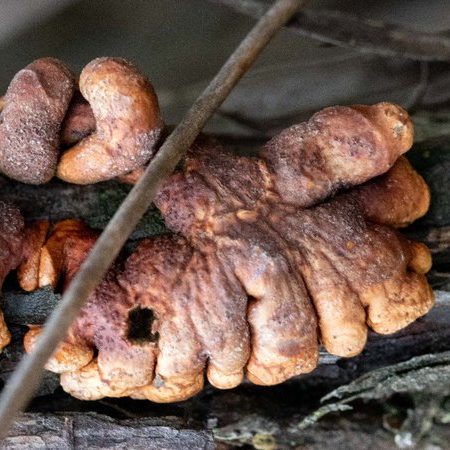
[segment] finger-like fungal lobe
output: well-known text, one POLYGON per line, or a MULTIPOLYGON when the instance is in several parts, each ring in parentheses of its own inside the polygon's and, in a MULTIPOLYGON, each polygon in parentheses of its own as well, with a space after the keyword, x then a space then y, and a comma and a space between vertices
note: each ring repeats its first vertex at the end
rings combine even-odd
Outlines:
POLYGON ((104 57, 93 60, 82 70, 78 87, 70 70, 59 60, 52 58, 42 58, 35 61, 16 74, 9 87, 5 96, 0 99, 0 173, 24 183, 39 184, 47 182, 56 174, 65 181, 80 184, 89 184, 121 176, 142 168, 153 156, 163 128, 156 95, 149 81, 135 66, 121 58, 104 57))
MULTIPOLYGON (((9 272, 17 267, 21 261, 23 248, 24 230, 24 220, 19 210, 11 204, 0 201, 0 288, 9 272)), ((0 311, 0 351, 9 343, 11 337, 7 327, 2 313, 0 311)))
MULTIPOLYGON (((316 368, 320 343, 331 353, 348 358, 363 350, 369 327, 380 333, 393 333, 427 312, 433 304, 433 294, 424 275, 432 264, 427 247, 404 238, 395 227, 402 226, 425 214, 429 200, 428 187, 402 156, 412 144, 412 126, 406 112, 398 106, 382 103, 373 106, 331 107, 316 114, 307 122, 287 129, 267 143, 259 157, 236 156, 208 138, 200 137, 189 151, 181 168, 164 183, 155 200, 173 233, 144 240, 128 258, 116 264, 90 298, 49 366, 60 372, 63 389, 82 399, 128 396, 162 402, 184 400, 202 389, 205 377, 217 388, 233 388, 246 377, 256 384, 271 385, 316 368)), ((93 241, 81 236, 64 247, 60 270, 72 277, 93 241)))
MULTIPOLYGON (((29 291, 49 286, 56 290, 62 272, 65 258, 64 252, 66 247, 72 245, 72 242, 76 242, 76 246, 71 250, 70 262, 78 268, 79 264, 86 256, 85 247, 96 240, 98 233, 90 229, 79 220, 69 219, 53 224, 47 221, 38 221, 27 224, 25 231, 23 254, 22 260, 17 272, 18 280, 22 289, 29 291)), ((65 282, 70 282, 71 265, 65 268, 66 273, 65 282)))
POLYGON ((74 79, 69 69, 61 62, 53 58, 42 58, 35 61, 16 74, 9 86, 4 99, 4 106, 0 116, 0 172, 13 179, 30 184, 40 184, 48 182, 55 174, 59 153, 61 124, 65 115, 74 90, 74 79))
MULTIPOLYGON (((134 66, 122 58, 104 58, 94 59, 82 70, 79 81, 79 90, 89 104, 95 119, 95 131, 72 147, 63 154, 59 163, 57 173, 58 177, 68 182, 80 184, 94 183, 125 174, 146 164, 154 154, 155 145, 159 138, 163 125, 160 116, 157 98, 149 81, 134 66)), ((67 143, 75 140, 77 128, 79 134, 91 126, 87 106, 81 102, 72 109, 74 116, 72 122, 66 123, 64 136, 67 143)))
POLYGON ((74 145, 94 132, 96 128, 96 121, 91 107, 87 101, 81 94, 79 90, 76 90, 72 99, 61 127, 61 143, 62 147, 66 148, 74 145))

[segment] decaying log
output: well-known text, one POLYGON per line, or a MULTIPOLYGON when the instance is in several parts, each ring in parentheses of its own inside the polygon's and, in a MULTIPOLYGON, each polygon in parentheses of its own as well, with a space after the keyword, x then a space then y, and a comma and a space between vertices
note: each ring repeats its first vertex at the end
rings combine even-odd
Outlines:
MULTIPOLYGON (((417 444, 424 437, 439 448, 444 448, 450 437, 450 427, 444 425, 448 422, 449 404, 438 395, 441 387, 434 381, 440 370, 437 363, 441 361, 442 375, 448 378, 450 372, 448 364, 450 351, 410 359, 406 362, 371 372, 356 382, 338 389, 342 393, 356 397, 388 399, 392 393, 408 391, 409 382, 421 396, 415 411, 407 410, 406 418, 391 400, 384 409, 380 404, 356 404, 351 412, 349 406, 329 410, 346 412, 337 419, 335 415, 326 416, 306 429, 303 426, 305 415, 309 412, 320 389, 315 389, 298 379, 277 387, 260 389, 247 385, 231 391, 205 391, 196 398, 178 405, 156 405, 151 402, 113 399, 95 402, 60 401, 66 411, 83 404, 85 413, 55 412, 53 404, 38 407, 42 412, 27 413, 18 420, 1 448, 12 449, 44 448, 48 449, 133 448, 154 448, 225 449, 248 445, 261 450, 297 448, 307 449, 337 448, 385 449, 394 448, 394 441, 403 448, 409 447, 410 442, 417 444), (424 413, 433 415, 427 428, 411 435, 408 425, 421 418, 424 413), (100 405, 106 409, 108 416, 92 412, 100 405), (434 405, 433 411, 421 409, 430 404, 434 405), (374 392, 368 389, 371 384, 375 386, 374 392)), ((446 383, 442 391, 450 389, 446 383)))
MULTIPOLYGON (((184 408, 177 411, 177 418, 163 409, 163 416, 156 418, 144 417, 145 413, 136 400, 127 406, 133 414, 133 418, 111 417, 92 412, 78 413, 33 412, 25 414, 18 420, 1 448, 14 449, 44 448, 49 449, 108 449, 112 448, 161 449, 176 449, 185 447, 190 449, 233 448, 249 445, 253 448, 263 450, 296 448, 315 449, 347 448, 370 449, 394 449, 394 432, 395 442, 405 448, 409 442, 409 433, 403 434, 401 441, 395 427, 395 419, 395 403, 384 409, 373 405, 361 405, 339 417, 327 416, 319 422, 305 429, 300 426, 310 394, 306 391, 294 390, 285 390, 285 396, 279 396, 280 392, 265 394, 263 390, 254 395, 242 392, 237 396, 226 392, 216 396, 203 396, 200 403, 187 402, 184 408)), ((450 427, 445 426, 448 413, 444 408, 444 416, 436 417, 431 436, 427 436, 428 441, 438 448, 445 448, 450 436, 450 427)), ((116 405, 118 411, 123 412, 124 408, 116 405)))
MULTIPOLYGON (((116 420, 106 416, 92 413, 83 414, 77 413, 45 414, 37 413, 28 413, 21 417, 16 423, 1 448, 18 450, 27 449, 67 450, 72 449, 114 449, 119 448, 171 450, 183 449, 196 450, 223 449, 237 446, 250 445, 257 449, 266 450, 278 448, 299 448, 307 450, 320 449, 352 448, 378 450, 394 448, 392 434, 382 428, 378 420, 373 420, 375 415, 357 413, 340 420, 327 420, 310 429, 300 430, 295 425, 295 417, 283 424, 272 419, 253 415, 227 426, 211 429, 204 429, 187 426, 185 421, 176 418, 116 420)), ((439 438, 444 442, 450 438, 450 427, 440 426, 439 431, 439 438)))
POLYGON ((322 406, 306 417, 299 424, 300 428, 306 428, 312 425, 325 416, 331 413, 346 411, 353 409, 350 404, 358 400, 385 400, 391 398, 395 395, 407 394, 413 404, 400 426, 386 424, 395 434, 395 441, 400 448, 417 446, 424 436, 431 433, 435 423, 448 423, 448 400, 450 393, 450 351, 446 351, 412 358, 407 361, 372 371, 357 379, 330 392, 321 399, 322 406))
MULTIPOLYGON (((70 185, 55 180, 50 183, 39 186, 34 186, 15 183, 0 176, 0 199, 12 202, 20 208, 27 220, 36 220, 45 219, 53 221, 58 221, 70 218, 77 218, 83 220, 93 228, 104 228, 118 207, 131 189, 129 186, 113 181, 84 186, 70 185)), ((138 227, 137 231, 133 232, 132 239, 164 232, 165 228, 159 213, 153 206, 145 215, 138 227)))
MULTIPOLYGON (((106 449, 119 448, 171 450, 182 449, 196 450, 223 449, 238 445, 252 445, 258 449, 269 449, 293 447, 301 445, 301 449, 319 449, 352 448, 391 449, 393 444, 392 435, 381 427, 370 415, 356 414, 358 421, 352 421, 351 417, 338 421, 326 421, 311 429, 300 430, 294 426, 282 425, 270 419, 254 415, 225 427, 214 429, 200 429, 186 426, 185 421, 175 418, 118 420, 102 415, 91 413, 86 414, 74 413, 52 414, 30 413, 23 415, 16 423, 1 449, 34 449, 43 448, 51 450, 82 449, 106 449)), ((450 438, 450 429, 442 426, 442 438, 450 438)))
POLYGON ((213 437, 211 431, 205 431, 187 426, 183 420, 177 418, 126 420, 115 420, 106 416, 91 414, 63 413, 65 414, 25 414, 14 425, 7 438, 3 442, 2 449, 42 449, 67 450, 75 448, 80 449, 106 449, 121 448, 157 450, 214 449, 213 437))

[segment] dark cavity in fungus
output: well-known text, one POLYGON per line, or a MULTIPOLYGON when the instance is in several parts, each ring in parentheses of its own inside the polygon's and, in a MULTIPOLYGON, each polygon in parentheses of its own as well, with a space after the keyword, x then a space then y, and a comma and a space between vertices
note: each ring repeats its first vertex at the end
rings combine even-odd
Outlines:
POLYGON ((128 323, 127 339, 134 344, 143 344, 151 342, 157 342, 159 338, 159 332, 153 333, 152 328, 154 321, 157 319, 152 309, 137 306, 129 311, 127 323, 128 323))

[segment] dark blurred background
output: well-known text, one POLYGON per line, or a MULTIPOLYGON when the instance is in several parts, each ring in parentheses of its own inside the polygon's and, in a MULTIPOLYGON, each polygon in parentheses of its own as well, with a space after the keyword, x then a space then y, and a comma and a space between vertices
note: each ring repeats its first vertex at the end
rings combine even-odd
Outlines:
MULTIPOLYGON (((31 61, 41 56, 55 56, 65 61, 78 73, 89 60, 99 56, 122 56, 131 60, 144 70, 155 85, 166 122, 176 123, 191 103, 254 23, 253 18, 236 12, 219 1, 188 0, 0 0, 0 91, 4 92, 12 76, 31 61)), ((421 63, 413 58, 389 57, 328 44, 284 30, 274 40, 223 106, 208 127, 218 133, 232 133, 241 135, 270 134, 280 127, 298 120, 327 105, 390 100, 411 108, 419 104, 426 107, 444 103, 450 98, 449 71, 446 63, 421 63)), ((450 27, 450 2, 446 0, 398 0, 360 1, 312 0, 308 8, 338 10, 359 16, 363 19, 405 26, 420 32, 446 34, 450 27)))

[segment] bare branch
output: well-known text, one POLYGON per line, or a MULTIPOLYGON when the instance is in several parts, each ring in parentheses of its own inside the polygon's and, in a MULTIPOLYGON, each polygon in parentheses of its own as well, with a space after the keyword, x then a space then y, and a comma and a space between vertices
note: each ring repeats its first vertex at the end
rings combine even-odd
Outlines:
MULTIPOLYGON (((422 61, 450 61, 450 38, 429 33, 423 33, 398 25, 394 25, 360 18, 353 15, 336 11, 310 9, 297 14, 287 25, 292 30, 306 37, 342 47, 349 47, 364 53, 372 53, 384 56, 394 56, 422 61)), ((268 4, 261 0, 212 0, 213 2, 223 4, 230 7, 239 12, 256 18, 262 15, 268 4)))

